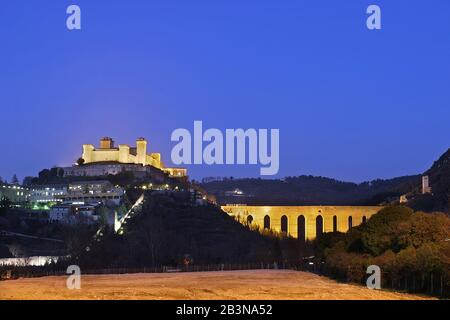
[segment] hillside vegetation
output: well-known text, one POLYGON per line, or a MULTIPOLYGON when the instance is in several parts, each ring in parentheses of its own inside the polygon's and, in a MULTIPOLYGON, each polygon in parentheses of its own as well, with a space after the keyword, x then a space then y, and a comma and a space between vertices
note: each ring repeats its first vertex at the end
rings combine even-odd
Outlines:
POLYGON ((354 228, 346 233, 326 233, 316 241, 316 249, 317 259, 324 263, 324 273, 339 279, 362 283, 366 277, 367 266, 374 265, 379 266, 383 273, 383 280, 388 283, 401 281, 415 286, 415 289, 420 291, 421 286, 430 286, 426 279, 432 277, 449 292, 450 286, 450 217, 442 213, 430 213, 416 212, 406 207, 397 206, 385 208, 373 216, 366 223, 354 228))
POLYGON ((450 148, 436 161, 435 161, 431 168, 424 173, 429 176, 430 184, 432 188, 432 194, 420 195, 420 186, 412 191, 417 194, 411 203, 411 205, 414 209, 428 211, 426 212, 439 211, 450 212, 450 148))
POLYGON ((220 204, 243 203, 250 205, 375 205, 390 197, 394 197, 398 198, 400 195, 409 191, 420 183, 420 175, 395 178, 387 180, 376 180, 359 184, 322 177, 309 176, 289 177, 282 180, 248 179, 225 179, 203 183, 200 185, 210 193, 216 195, 217 199, 220 204), (235 195, 227 193, 236 189, 242 190, 243 195, 235 195))
POLYGON ((197 265, 209 264, 263 262, 267 263, 295 263, 299 262, 303 253, 303 246, 295 239, 283 237, 274 233, 268 232, 264 235, 259 232, 241 224, 218 208, 213 206, 193 206, 167 195, 153 195, 148 191, 141 215, 132 219, 127 223, 124 235, 118 235, 111 232, 105 236, 101 242, 91 248, 88 254, 82 251, 74 254, 80 258, 80 263, 91 267, 140 266, 181 266, 187 260, 197 265))

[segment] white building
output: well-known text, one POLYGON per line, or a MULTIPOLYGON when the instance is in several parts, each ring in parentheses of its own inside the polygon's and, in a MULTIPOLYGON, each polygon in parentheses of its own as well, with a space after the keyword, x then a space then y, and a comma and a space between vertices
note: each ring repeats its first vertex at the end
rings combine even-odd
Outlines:
POLYGON ((422 194, 426 194, 431 193, 431 187, 429 183, 429 176, 423 176, 422 179, 422 194))
POLYGON ((26 202, 30 200, 30 190, 27 188, 16 185, 15 185, 0 183, 0 200, 4 197, 9 199, 12 203, 21 203, 26 202))
POLYGON ((33 186, 30 191, 30 203, 44 203, 57 202, 61 202, 60 196, 61 197, 67 194, 67 186, 63 185, 46 185, 42 186, 33 186))
POLYGON ((58 197, 62 202, 84 202, 88 203, 95 202, 101 202, 105 204, 109 204, 120 205, 124 196, 125 192, 122 188, 113 186, 109 181, 102 181, 92 181, 76 182, 69 184, 67 193, 63 195, 58 197))
POLYGON ((50 210, 49 215, 49 221, 55 223, 55 222, 60 223, 67 224, 84 223, 88 224, 97 222, 99 220, 99 216, 96 214, 96 210, 100 204, 91 204, 81 203, 75 204, 62 204, 53 206, 50 210))

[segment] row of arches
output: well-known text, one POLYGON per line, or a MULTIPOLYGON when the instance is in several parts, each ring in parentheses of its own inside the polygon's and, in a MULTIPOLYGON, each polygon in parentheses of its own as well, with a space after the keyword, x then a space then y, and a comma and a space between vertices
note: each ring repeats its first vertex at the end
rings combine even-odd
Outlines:
MULTIPOLYGON (((306 219, 304 215, 299 215, 297 218, 297 229, 298 239, 305 240, 306 238, 306 219)), ((319 214, 316 218, 316 237, 322 235, 324 231, 324 218, 319 214)), ((289 224, 288 217, 284 214, 281 218, 280 224, 281 226, 280 231, 284 233, 289 233, 289 224)), ((263 224, 264 229, 271 229, 271 217, 265 214, 263 224)), ((333 217, 333 232, 338 232, 338 218, 335 214, 333 217)), ((353 227, 353 217, 349 215, 347 222, 348 231, 353 227)), ((247 215, 247 223, 252 224, 254 220, 253 215, 247 215)), ((366 223, 368 217, 364 216, 362 218, 362 223, 366 223)))

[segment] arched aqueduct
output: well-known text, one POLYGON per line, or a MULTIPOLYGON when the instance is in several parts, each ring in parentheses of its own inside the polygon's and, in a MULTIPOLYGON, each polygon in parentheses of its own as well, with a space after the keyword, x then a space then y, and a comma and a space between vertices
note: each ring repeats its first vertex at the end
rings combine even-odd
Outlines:
POLYGON ((351 228, 363 223, 373 215, 384 207, 378 206, 256 206, 228 205, 221 208, 230 215, 236 217, 241 221, 247 222, 258 225, 261 228, 270 229, 280 232, 284 232, 295 238, 311 240, 315 239, 318 234, 325 232, 331 232, 335 231, 346 232, 351 228))

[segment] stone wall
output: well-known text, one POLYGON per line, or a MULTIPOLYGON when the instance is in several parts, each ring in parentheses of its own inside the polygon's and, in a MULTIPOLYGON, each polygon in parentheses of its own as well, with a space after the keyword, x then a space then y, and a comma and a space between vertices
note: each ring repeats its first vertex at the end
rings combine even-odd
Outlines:
POLYGON ((268 227, 273 230, 279 232, 286 232, 295 238, 304 238, 310 240, 315 239, 318 232, 330 232, 334 231, 347 232, 351 226, 355 226, 359 225, 383 208, 380 206, 262 206, 228 205, 221 208, 230 215, 238 218, 244 223, 250 222, 263 228, 268 227))

